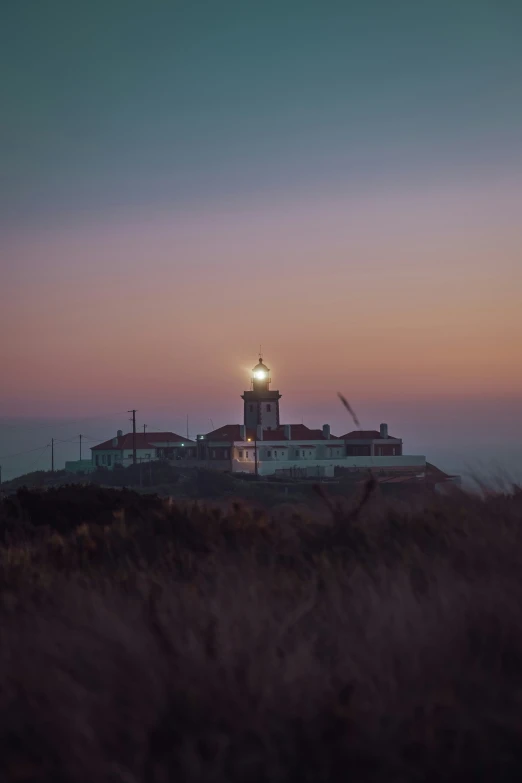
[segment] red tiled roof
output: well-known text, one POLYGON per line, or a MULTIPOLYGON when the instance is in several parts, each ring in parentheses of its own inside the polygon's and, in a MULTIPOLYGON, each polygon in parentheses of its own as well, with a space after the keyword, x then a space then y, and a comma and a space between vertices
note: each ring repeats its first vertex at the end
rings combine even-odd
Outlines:
MULTIPOLYGON (((379 431, 375 430, 356 430, 341 436, 342 440, 350 439, 367 440, 372 440, 381 439, 381 435, 379 431)), ((401 440, 389 434, 387 437, 389 439, 401 440)))
MULTIPOLYGON (((172 443, 172 445, 179 443, 193 443, 193 441, 171 432, 157 432, 143 433, 137 432, 135 437, 136 447, 138 449, 155 448, 158 443, 172 443)), ((91 448, 91 450, 120 450, 133 448, 133 433, 131 432, 108 440, 91 448)))
MULTIPOLYGON (((232 425, 225 425, 211 432, 206 435, 206 440, 213 441, 225 441, 230 442, 242 440, 239 423, 232 425)), ((321 430, 313 430, 302 424, 294 424, 289 426, 291 427, 291 440, 327 440, 321 430)), ((270 430, 266 429, 263 432, 263 441, 282 441, 287 440, 284 427, 282 426, 278 428, 270 430)), ((254 429, 247 429, 246 434, 247 439, 255 440, 256 433, 254 429)), ((329 440, 334 441, 340 440, 336 436, 331 435, 329 440)))
POLYGON ((291 424, 291 439, 294 440, 338 440, 337 436, 330 435, 330 439, 325 438, 322 429, 311 429, 302 424, 291 424))
MULTIPOLYGON (((227 442, 242 441, 242 438, 240 430, 241 425, 237 424, 232 424, 230 425, 225 425, 211 432, 206 434, 205 439, 211 441, 222 441, 227 442)), ((253 440, 255 435, 255 431, 249 428, 246 432, 246 437, 253 440)))

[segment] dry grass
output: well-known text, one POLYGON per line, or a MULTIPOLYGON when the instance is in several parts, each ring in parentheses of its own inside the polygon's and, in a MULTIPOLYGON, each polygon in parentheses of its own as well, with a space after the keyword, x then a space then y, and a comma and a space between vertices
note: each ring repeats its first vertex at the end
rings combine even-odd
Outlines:
POLYGON ((426 508, 388 507, 373 500, 370 486, 349 510, 326 498, 323 519, 288 513, 277 517, 236 504, 227 511, 207 509, 196 504, 168 505, 158 499, 96 488, 66 488, 42 494, 22 493, 4 503, 0 515, 1 658, 0 675, 0 781, 137 781, 263 782, 499 780, 518 780, 522 769, 522 580, 522 496, 434 498, 426 508))

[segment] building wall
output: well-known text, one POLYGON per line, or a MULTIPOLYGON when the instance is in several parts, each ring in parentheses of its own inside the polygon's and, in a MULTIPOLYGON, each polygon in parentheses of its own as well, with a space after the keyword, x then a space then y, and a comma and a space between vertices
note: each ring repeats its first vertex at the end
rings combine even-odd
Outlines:
MULTIPOLYGON (((408 468, 424 470, 426 463, 425 455, 402 455, 384 454, 372 456, 371 454, 355 455, 346 455, 344 441, 326 441, 311 443, 292 441, 257 441, 257 459, 259 475, 270 475, 281 469, 302 469, 314 466, 323 467, 328 471, 326 475, 331 475, 335 467, 350 469, 386 469, 391 470, 408 468)), ((236 442, 231 446, 232 460, 232 471, 255 473, 256 453, 255 445, 251 442, 236 442)), ((400 444, 394 441, 390 444, 385 444, 380 447, 391 451, 400 444)))
POLYGON ((67 472, 75 474, 92 472, 94 468, 91 460, 78 460, 74 461, 65 461, 65 469, 67 472))
MULTIPOLYGON (((424 472, 426 464, 426 457, 418 455, 404 455, 393 457, 344 457, 333 459, 302 459, 296 460, 287 458, 283 460, 271 458, 258 459, 258 475, 272 475, 282 469, 301 469, 315 466, 325 469, 327 475, 333 475, 333 471, 337 467, 350 469, 399 470, 410 468, 424 472)), ((247 461, 243 459, 232 459, 232 472, 246 472, 251 473, 255 472, 255 460, 247 461)))
POLYGON ((386 439, 354 439, 350 438, 345 441, 346 445, 346 454, 353 456, 398 456, 402 455, 402 440, 390 438, 386 439))
POLYGON ((231 459, 231 447, 227 445, 222 444, 218 446, 214 446, 210 444, 207 453, 207 460, 211 462, 214 461, 225 461, 231 459))
POLYGON ((402 448, 398 445, 389 445, 376 443, 374 446, 374 456, 400 456, 402 453, 402 448))
POLYGON ((279 403, 278 399, 257 400, 253 399, 246 399, 244 403, 244 423, 247 428, 254 429, 261 423, 263 429, 277 429, 279 425, 279 403))
MULTIPOLYGON (((96 467, 105 467, 112 469, 117 462, 125 465, 132 463, 133 450, 110 449, 106 450, 92 450, 92 464, 96 467), (95 461, 98 457, 98 462, 95 461)), ((156 449, 149 448, 147 449, 136 449, 137 460, 146 461, 156 459, 156 449)))
POLYGON ((192 459, 196 458, 196 453, 197 449, 196 444, 192 446, 183 447, 180 445, 170 447, 166 446, 156 447, 156 454, 158 459, 165 459, 175 461, 181 459, 192 459))
POLYGON ((194 461, 195 466, 207 467, 217 470, 231 470, 231 464, 233 449, 233 444, 221 441, 214 441, 198 440, 197 445, 197 457, 194 461))
MULTIPOLYGON (((332 459, 342 458, 345 454, 344 441, 325 440, 312 443, 308 441, 264 441, 258 440, 257 445, 258 460, 289 460, 332 459)), ((233 457, 238 460, 249 459, 244 456, 248 453, 251 459, 255 451, 255 444, 251 441, 247 442, 237 442, 233 444, 233 457), (243 452, 243 456, 239 456, 239 452, 243 452)))
POLYGON ((274 475, 283 478, 295 479, 306 478, 330 478, 334 477, 334 466, 329 464, 324 465, 319 464, 307 465, 296 467, 277 468, 274 475))
POLYGON ((246 400, 244 403, 244 416, 243 420, 246 427, 250 429, 256 429, 258 424, 260 421, 261 412, 260 411, 260 402, 251 400, 246 400))
POLYGON ((359 457, 362 456, 371 456, 371 445, 346 445, 346 455, 349 456, 359 457))

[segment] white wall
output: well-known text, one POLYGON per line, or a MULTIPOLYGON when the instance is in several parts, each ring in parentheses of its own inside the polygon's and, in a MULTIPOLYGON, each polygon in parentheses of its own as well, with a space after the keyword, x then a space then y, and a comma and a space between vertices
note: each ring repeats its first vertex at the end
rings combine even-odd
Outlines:
POLYGON ((84 459, 86 460, 65 461, 65 470, 68 472, 73 473, 92 472, 94 468, 90 460, 84 459))
MULTIPOLYGON (((426 464, 426 457, 418 455, 401 455, 403 456, 363 457, 346 457, 334 459, 322 459, 278 460, 274 459, 258 460, 258 475, 273 475, 277 469, 304 468, 314 465, 325 468, 327 475, 331 475, 334 467, 381 470, 402 470, 409 468, 424 472, 426 464)), ((255 469, 255 460, 249 461, 234 459, 232 463, 232 472, 246 472, 253 473, 255 469)))
MULTIPOLYGON (((288 461, 293 460, 335 459, 342 458, 345 453, 345 442, 328 440, 312 443, 308 440, 298 441, 267 441, 257 440, 257 453, 259 461, 270 460, 288 461), (271 457, 267 457, 267 452, 271 452, 271 457), (297 450, 300 455, 295 455, 297 450)), ((239 451, 249 450, 253 454, 255 446, 254 441, 234 442, 233 456, 239 460, 239 451)))

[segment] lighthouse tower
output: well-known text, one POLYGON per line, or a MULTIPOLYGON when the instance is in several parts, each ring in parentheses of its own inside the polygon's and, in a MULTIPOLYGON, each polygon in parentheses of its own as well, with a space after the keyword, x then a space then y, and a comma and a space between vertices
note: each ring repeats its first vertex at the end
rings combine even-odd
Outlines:
POLYGON ((263 362, 261 355, 259 361, 252 371, 251 389, 243 393, 242 398, 244 402, 244 425, 250 429, 256 429, 260 424, 263 430, 277 429, 280 425, 279 408, 279 401, 281 394, 276 390, 270 390, 270 370, 263 362))

